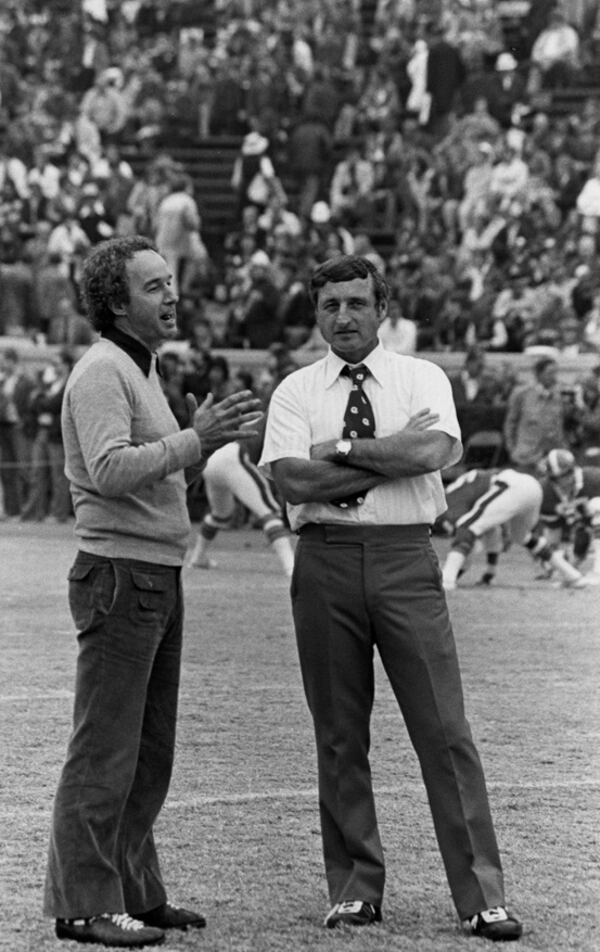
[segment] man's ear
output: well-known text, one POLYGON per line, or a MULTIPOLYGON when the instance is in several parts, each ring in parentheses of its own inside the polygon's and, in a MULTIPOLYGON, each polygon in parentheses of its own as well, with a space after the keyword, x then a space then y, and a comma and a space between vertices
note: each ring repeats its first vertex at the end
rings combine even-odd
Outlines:
POLYGON ((378 307, 378 311, 379 323, 382 323, 387 315, 388 309, 388 302, 385 300, 380 300, 378 307))
POLYGON ((116 317, 126 316, 127 311, 126 309, 126 305, 111 298, 108 304, 109 308, 116 317))

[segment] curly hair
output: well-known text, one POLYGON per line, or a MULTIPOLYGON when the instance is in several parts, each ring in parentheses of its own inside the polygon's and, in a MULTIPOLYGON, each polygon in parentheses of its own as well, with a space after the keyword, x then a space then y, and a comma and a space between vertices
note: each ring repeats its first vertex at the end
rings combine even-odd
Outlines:
POLYGON ((340 255, 323 262, 315 269, 311 277, 308 290, 311 302, 316 306, 320 289, 326 284, 331 282, 336 283, 350 281, 356 278, 365 279, 372 276, 376 307, 388 302, 389 294, 389 288, 382 274, 373 262, 368 258, 358 255, 340 255))
POLYGON ((148 239, 142 236, 128 236, 108 240, 96 245, 84 262, 82 277, 82 291, 88 319, 96 331, 102 332, 112 326, 115 321, 114 305, 129 304, 129 287, 126 266, 137 252, 145 250, 157 251, 155 245, 148 239))

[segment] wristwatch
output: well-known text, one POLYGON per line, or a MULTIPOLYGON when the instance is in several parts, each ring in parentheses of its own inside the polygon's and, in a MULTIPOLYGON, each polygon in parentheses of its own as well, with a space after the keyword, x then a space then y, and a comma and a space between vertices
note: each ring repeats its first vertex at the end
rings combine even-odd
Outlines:
POLYGON ((341 460, 345 460, 349 455, 351 451, 352 447, 352 441, 349 439, 339 439, 335 445, 335 449, 336 457, 341 460))

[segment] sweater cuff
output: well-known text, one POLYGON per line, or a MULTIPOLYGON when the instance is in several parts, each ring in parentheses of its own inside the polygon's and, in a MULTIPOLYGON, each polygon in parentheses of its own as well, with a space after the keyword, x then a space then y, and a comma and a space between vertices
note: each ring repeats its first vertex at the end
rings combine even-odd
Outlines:
POLYGON ((187 428, 164 438, 165 442, 176 457, 178 464, 177 469, 184 469, 199 463, 202 457, 202 448, 200 438, 192 428, 187 428))

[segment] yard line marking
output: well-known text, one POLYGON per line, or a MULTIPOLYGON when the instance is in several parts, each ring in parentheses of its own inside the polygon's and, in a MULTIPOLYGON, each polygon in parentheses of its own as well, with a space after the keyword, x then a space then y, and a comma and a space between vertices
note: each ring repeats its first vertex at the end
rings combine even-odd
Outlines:
MULTIPOLYGON (((316 800, 318 796, 317 787, 312 788, 280 789, 270 791, 224 794, 217 796, 201 796, 175 800, 167 800, 162 809, 174 811, 184 809, 217 806, 225 807, 251 803, 299 800, 316 800)), ((600 777, 574 781, 534 782, 525 784, 507 781, 487 782, 488 790, 514 788, 520 791, 559 790, 571 790, 600 788, 600 777)), ((23 809, 16 807, 0 807, 0 822, 5 821, 14 823, 15 819, 34 818, 47 815, 52 807, 44 802, 37 807, 30 806, 23 809)), ((409 781, 401 787, 383 787, 374 789, 375 797, 393 796, 420 791, 424 794, 424 787, 421 781, 409 781)))
POLYGON ((42 694, 25 693, 12 695, 0 695, 0 703, 7 702, 12 702, 23 701, 30 702, 44 700, 62 700, 74 698, 74 691, 64 689, 42 694))
MULTIPOLYGON (((319 791, 315 788, 282 789, 278 790, 228 794, 216 796, 203 796, 174 800, 167 800, 163 808, 174 810, 198 806, 225 805, 233 805, 253 802, 317 798, 319 791)), ((558 781, 526 783, 505 781, 487 782, 488 790, 518 788, 520 792, 524 790, 583 789, 600 787, 600 777, 570 781, 558 781)), ((378 788, 374 790, 375 797, 402 795, 405 791, 424 790, 423 781, 406 783, 402 786, 378 788)))

